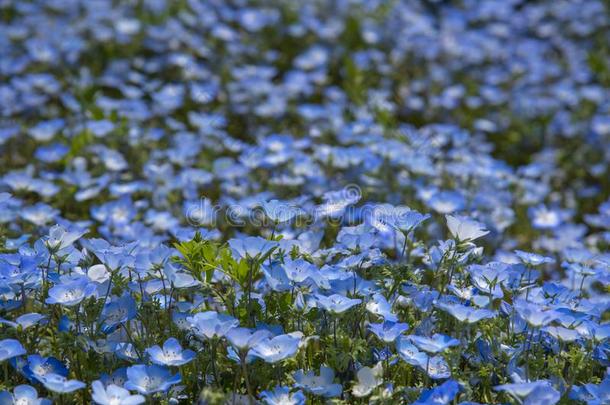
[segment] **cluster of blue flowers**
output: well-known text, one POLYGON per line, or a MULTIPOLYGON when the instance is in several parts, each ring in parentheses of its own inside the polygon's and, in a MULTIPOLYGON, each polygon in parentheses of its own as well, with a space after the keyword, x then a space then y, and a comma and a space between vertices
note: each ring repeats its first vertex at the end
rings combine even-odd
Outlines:
POLYGON ((320 0, 313 1, 187 0, 0 0, 0 404, 94 403, 104 405, 155 403, 246 404, 363 403, 390 404, 563 403, 610 404, 610 4, 604 0, 320 0))

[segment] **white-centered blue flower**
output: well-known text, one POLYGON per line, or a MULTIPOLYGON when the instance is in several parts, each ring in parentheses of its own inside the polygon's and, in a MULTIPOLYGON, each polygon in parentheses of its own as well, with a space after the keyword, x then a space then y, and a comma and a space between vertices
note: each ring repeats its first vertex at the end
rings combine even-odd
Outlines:
POLYGON ((92 383, 92 400, 99 405, 137 405, 145 402, 145 397, 139 394, 133 395, 126 389, 114 384, 104 385, 101 381, 97 380, 92 383))
POLYGON ((180 366, 188 363, 194 359, 196 355, 194 351, 187 349, 183 349, 178 340, 174 338, 169 338, 164 343, 162 349, 160 346, 156 345, 147 349, 146 352, 149 356, 151 361, 155 364, 169 366, 180 366))

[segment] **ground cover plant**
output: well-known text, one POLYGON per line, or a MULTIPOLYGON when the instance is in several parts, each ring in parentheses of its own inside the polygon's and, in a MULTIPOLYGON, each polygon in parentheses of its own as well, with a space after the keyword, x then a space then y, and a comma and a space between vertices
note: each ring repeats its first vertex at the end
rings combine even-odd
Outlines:
POLYGON ((610 404, 610 2, 599 0, 307 0, 0 0, 0 404, 229 404, 411 403, 416 404, 610 404))

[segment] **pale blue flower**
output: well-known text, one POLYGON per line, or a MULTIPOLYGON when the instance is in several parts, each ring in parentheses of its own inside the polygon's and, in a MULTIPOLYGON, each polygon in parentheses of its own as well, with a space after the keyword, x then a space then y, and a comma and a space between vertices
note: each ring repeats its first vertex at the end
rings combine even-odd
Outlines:
POLYGON ((187 349, 183 350, 178 340, 174 338, 170 338, 165 341, 162 348, 160 346, 156 345, 147 349, 146 352, 149 356, 151 361, 155 364, 169 366, 180 366, 188 363, 194 359, 196 355, 194 351, 187 349))
POLYGON ((124 385, 124 388, 137 391, 141 394, 146 395, 152 394, 158 392, 166 392, 171 386, 181 382, 181 377, 179 373, 172 375, 168 369, 164 367, 156 365, 147 366, 145 365, 137 365, 127 368, 127 381, 124 385))
POLYGON ((288 334, 280 335, 272 338, 268 338, 258 341, 247 354, 263 359, 266 363, 275 363, 295 356, 299 348, 301 342, 301 338, 288 334))
POLYGON ((5 339, 0 341, 0 361, 4 361, 8 359, 26 354, 26 350, 18 340, 12 339, 5 339))
POLYGON ((335 397, 340 395, 342 390, 341 384, 334 383, 334 370, 328 367, 322 366, 320 369, 320 374, 316 375, 314 371, 309 370, 306 374, 303 370, 298 370, 293 376, 296 387, 303 388, 305 391, 317 396, 321 396, 327 398, 335 397))
POLYGON ((303 405, 307 402, 305 396, 300 390, 292 393, 290 392, 290 388, 279 386, 270 391, 265 391, 261 392, 260 397, 267 405, 303 405))
POLYGON ((37 390, 33 387, 29 385, 19 385, 14 388, 13 393, 5 391, 0 392, 0 405, 50 405, 53 403, 49 400, 44 398, 39 398, 37 390))
POLYGON ((346 311, 355 306, 360 304, 363 301, 360 299, 352 299, 339 294, 335 294, 328 296, 317 294, 315 296, 316 300, 316 304, 320 307, 332 313, 338 314, 346 311))
POLYGON ((132 395, 128 390, 113 384, 109 384, 108 386, 104 386, 101 381, 97 380, 92 383, 92 400, 99 405, 137 405, 145 402, 145 397, 141 395, 132 395))
POLYGON ((217 337, 224 337, 230 329, 238 326, 239 321, 228 315, 218 313, 214 311, 207 311, 205 312, 198 313, 191 317, 187 318, 187 321, 191 324, 191 329, 197 336, 209 339, 217 337))

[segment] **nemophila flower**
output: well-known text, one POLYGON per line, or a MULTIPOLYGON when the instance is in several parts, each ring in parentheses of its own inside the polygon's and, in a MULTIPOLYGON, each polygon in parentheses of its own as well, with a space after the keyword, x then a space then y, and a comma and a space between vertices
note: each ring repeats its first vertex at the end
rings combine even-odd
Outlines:
POLYGON ((124 388, 130 390, 134 390, 144 395, 149 395, 158 392, 167 392, 171 386, 181 382, 181 377, 179 373, 172 375, 168 369, 164 367, 156 365, 152 365, 148 366, 144 365, 136 365, 127 368, 127 380, 124 385, 124 388))
POLYGON ((100 322, 102 330, 106 333, 110 333, 112 331, 118 326, 136 317, 137 313, 136 303, 133 297, 128 294, 123 295, 123 296, 116 298, 105 304, 100 317, 100 322))
POLYGON ((355 306, 360 304, 363 301, 360 299, 352 299, 339 294, 335 294, 328 296, 317 294, 315 296, 316 301, 316 305, 332 313, 338 314, 346 311, 355 306))
POLYGON ((348 189, 337 191, 331 191, 327 192, 323 195, 324 203, 315 208, 315 214, 316 218, 324 218, 328 217, 333 219, 337 219, 344 215, 346 209, 351 205, 356 203, 360 200, 361 196, 360 190, 353 188, 354 189, 346 188, 348 189))
POLYGON ((15 322, 0 318, 0 323, 8 325, 14 328, 20 328, 23 330, 25 330, 40 323, 48 317, 37 313, 28 313, 19 316, 13 321, 15 322))
POLYGON ((27 358, 27 362, 22 369, 23 374, 32 381, 36 380, 40 382, 48 375, 52 374, 58 376, 67 377, 68 371, 64 364, 54 357, 44 357, 37 355, 29 355, 27 358))
POLYGON ((480 309, 472 307, 459 304, 439 303, 436 306, 450 314, 458 320, 458 321, 468 323, 475 323, 483 319, 492 318, 496 316, 496 313, 493 311, 485 309, 480 309))
POLYGON ((469 218, 461 216, 446 215, 447 225, 452 236, 457 240, 461 242, 468 241, 472 241, 488 234, 489 232, 483 224, 469 218))
POLYGON ((428 356, 426 353, 422 352, 405 337, 400 337, 396 342, 396 348, 401 358, 406 362, 411 365, 415 366, 424 367, 428 362, 428 356))
POLYGON ((581 337, 578 331, 560 326, 544 326, 542 330, 557 339, 564 342, 572 342, 577 340, 581 337))
POLYGON ((293 376, 295 382, 295 386, 304 389, 305 391, 317 396, 321 396, 326 398, 330 398, 338 396, 341 394, 342 388, 341 384, 337 384, 333 383, 335 374, 333 369, 321 365, 319 375, 316 375, 314 371, 309 371, 306 373, 302 370, 297 370, 293 376))
POLYGON ((375 293, 369 302, 367 302, 366 307, 367 311, 373 314, 383 317, 385 321, 397 322, 397 316, 391 312, 392 310, 391 306, 383 295, 379 293, 375 293))
POLYGON ((573 386, 569 394, 569 398, 573 400, 583 401, 589 404, 594 405, 606 403, 610 400, 610 377, 606 376, 603 381, 596 385, 597 384, 588 383, 581 386, 573 386))
POLYGON ((460 193, 452 191, 439 191, 426 201, 426 204, 431 208, 441 214, 449 214, 463 209, 466 203, 465 199, 460 193))
POLYGON ((610 337, 610 323, 599 323, 591 321, 586 320, 576 323, 574 326, 581 336, 591 339, 595 341, 600 342, 610 337))
POLYGON ((449 380, 434 388, 425 391, 418 399, 413 405, 429 405, 433 404, 444 405, 451 403, 456 396, 460 390, 460 386, 455 380, 449 380))
POLYGON ((237 259, 245 258, 256 259, 265 255, 278 246, 277 242, 268 240, 260 237, 244 237, 246 238, 234 239, 230 239, 228 243, 232 250, 233 256, 237 259))
POLYGON ((403 232, 407 233, 417 228, 424 222, 430 218, 430 214, 422 214, 417 211, 411 209, 407 207, 396 207, 393 213, 394 220, 393 222, 393 226, 403 232))
POLYGON ((494 387, 494 390, 499 391, 505 392, 516 398, 521 400, 527 397, 531 394, 537 389, 548 390, 553 389, 549 381, 545 380, 537 380, 539 381, 523 382, 519 382, 499 385, 494 387))
POLYGON ((446 335, 436 333, 430 337, 419 336, 417 335, 409 335, 408 338, 420 349, 430 353, 439 353, 445 350, 450 347, 459 345, 459 340, 446 335))
POLYGON ((291 220, 298 214, 300 210, 296 207, 288 203, 277 200, 271 200, 260 203, 264 211, 266 216, 273 222, 277 224, 283 223, 287 222, 291 220))
POLYGON ((127 390, 119 386, 110 383, 108 386, 104 386, 101 381, 97 380, 92 383, 92 400, 99 405, 137 405, 145 402, 145 397, 141 395, 133 395, 127 390))
POLYGON ((468 268, 473 285, 483 293, 489 295, 493 298, 501 298, 505 296, 502 289, 502 283, 508 280, 509 275, 506 265, 498 264, 492 262, 485 265, 470 265, 468 268))
POLYGON ((352 387, 352 394, 356 397, 360 398, 365 397, 371 394, 375 388, 382 384, 383 382, 382 376, 383 372, 383 367, 381 361, 372 368, 368 367, 362 367, 357 373, 357 379, 358 383, 352 387))
POLYGON ((156 345, 150 348, 146 349, 146 352, 149 356, 151 361, 155 364, 169 366, 180 366, 188 363, 194 359, 196 355, 194 351, 187 349, 183 350, 178 340, 174 338, 170 338, 165 341, 162 349, 160 346, 156 345))
POLYGON ((523 401, 524 405, 547 404, 553 405, 559 402, 561 396, 560 392, 550 385, 536 387, 523 401))
POLYGON ((29 135, 33 137, 36 141, 48 141, 52 139, 56 133, 60 131, 65 125, 65 120, 58 118, 57 119, 53 119, 39 122, 28 130, 29 135))
POLYGON ((38 203, 34 205, 24 208, 20 213, 21 217, 31 223, 37 226, 43 226, 51 222, 59 215, 59 211, 48 205, 44 203, 38 203))
POLYGON ((27 353, 25 349, 19 341, 14 339, 5 339, 0 341, 0 361, 4 361, 11 358, 23 355, 27 353))
POLYGON ((75 280, 69 280, 53 286, 48 292, 48 297, 45 302, 48 304, 59 304, 67 307, 78 305, 85 299, 90 297, 95 294, 97 287, 94 283, 89 282, 87 278, 83 277, 75 280))
POLYGON ((529 302, 523 299, 518 299, 514 301, 513 306, 516 312, 530 325, 537 328, 547 325, 558 317, 558 313, 553 309, 548 310, 540 305, 529 302))
POLYGON ((337 242, 338 242, 347 249, 354 251, 365 251, 373 246, 377 241, 377 237, 371 228, 365 225, 359 225, 352 227, 343 227, 337 236, 337 242))
POLYGON ((210 339, 217 337, 224 337, 229 330, 239 325, 239 321, 228 315, 222 314, 212 311, 207 311, 205 312, 198 313, 187 319, 191 326, 191 330, 199 337, 210 339))
MULTIPOLYGON (((121 359, 131 362, 135 362, 142 359, 136 347, 132 343, 124 342, 119 342, 114 344, 112 348, 116 356, 121 359)), ((119 330, 121 332, 123 331, 119 330)))
POLYGON ((64 249, 72 245, 76 241, 84 235, 87 232, 83 230, 73 230, 69 231, 65 229, 59 225, 54 225, 49 231, 49 235, 46 244, 51 251, 56 252, 64 249))
POLYGON ((536 266, 548 263, 554 263, 555 261, 553 258, 534 253, 526 252, 519 250, 515 250, 515 253, 524 264, 532 266, 536 266))
POLYGON ((59 393, 70 393, 83 388, 86 387, 86 384, 80 381, 72 379, 72 381, 65 376, 53 373, 48 373, 41 377, 37 378, 44 386, 48 390, 59 393))
POLYGON ((113 372, 111 374, 101 373, 99 381, 100 381, 105 385, 103 386, 108 386, 112 384, 118 386, 122 387, 127 380, 127 372, 126 374, 127 369, 126 367, 122 367, 117 369, 113 372))
POLYGON ((226 335, 227 340, 238 350, 247 350, 257 345, 260 341, 272 336, 271 332, 265 329, 256 330, 252 330, 247 328, 238 327, 234 327, 227 332, 226 335))
POLYGON ((295 356, 300 346, 301 338, 288 334, 273 337, 260 340, 252 347, 248 353, 249 355, 258 357, 268 363, 275 363, 295 356))
POLYGON ((376 323, 372 323, 368 325, 369 330, 375 334, 378 338, 387 343, 395 341, 397 337, 401 335, 405 331, 409 329, 409 326, 405 323, 400 323, 389 321, 385 321, 377 324, 376 323))
POLYGON ((435 379, 443 379, 451 377, 451 372, 450 368, 445 359, 442 356, 438 355, 429 358, 425 365, 418 365, 422 370, 427 373, 430 378, 435 379))
POLYGON ((283 387, 279 386, 270 391, 265 391, 261 392, 260 397, 263 402, 268 405, 304 405, 306 402, 306 398, 302 391, 299 390, 295 392, 291 393, 289 387, 283 387))
POLYGON ((558 227, 562 223, 566 216, 565 212, 555 209, 550 209, 544 205, 540 205, 535 207, 531 207, 528 209, 528 213, 532 221, 533 226, 538 229, 552 229, 558 227))
POLYGON ((328 281, 317 266, 301 258, 293 260, 290 258, 286 258, 281 266, 282 266, 288 279, 292 285, 298 285, 305 282, 310 281, 320 288, 330 288, 328 281))
POLYGON ((291 281, 288 278, 284 266, 278 261, 274 261, 268 265, 264 265, 261 267, 267 283, 272 290, 280 292, 283 291, 288 291, 292 289, 291 281))
POLYGON ((51 401, 45 398, 39 398, 37 390, 33 387, 28 385, 19 385, 14 388, 12 393, 8 391, 0 391, 0 405, 52 405, 51 401))

